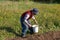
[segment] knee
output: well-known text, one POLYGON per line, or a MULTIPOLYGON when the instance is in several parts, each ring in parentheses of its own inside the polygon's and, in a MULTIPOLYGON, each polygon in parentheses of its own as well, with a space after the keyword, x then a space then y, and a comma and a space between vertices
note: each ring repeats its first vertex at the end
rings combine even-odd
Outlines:
POLYGON ((28 30, 28 27, 23 27, 25 28, 21 28, 24 30, 28 30))

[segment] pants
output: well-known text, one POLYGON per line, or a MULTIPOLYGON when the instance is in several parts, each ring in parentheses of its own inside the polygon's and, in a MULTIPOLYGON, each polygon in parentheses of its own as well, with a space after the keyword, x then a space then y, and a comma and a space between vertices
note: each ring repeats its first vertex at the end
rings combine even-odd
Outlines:
MULTIPOLYGON (((24 24, 24 20, 21 19, 20 21, 21 21, 22 30, 22 34, 25 35, 26 35, 26 34, 29 28, 31 35, 33 32, 33 28, 28 26, 27 24, 24 24)), ((30 23, 29 20, 28 22, 30 23)))

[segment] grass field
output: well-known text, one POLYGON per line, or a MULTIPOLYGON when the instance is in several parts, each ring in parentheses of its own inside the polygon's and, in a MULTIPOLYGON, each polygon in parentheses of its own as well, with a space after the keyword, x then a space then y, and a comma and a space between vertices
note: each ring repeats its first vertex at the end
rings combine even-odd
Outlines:
MULTIPOLYGON (((20 18, 21 14, 26 11, 33 8, 38 8, 39 12, 39 14, 35 16, 38 22, 40 27, 39 32, 39 34, 42 33, 50 31, 60 31, 60 4, 44 4, 31 2, 25 3, 27 2, 17 2, 7 1, 3 1, 1 2, 0 3, 0 40, 5 40, 7 38, 11 38, 16 37, 18 36, 16 35, 21 33, 21 31, 20 18)), ((33 25, 34 23, 35 22, 32 23, 33 25)), ((32 22, 32 20, 30 21, 32 22)))

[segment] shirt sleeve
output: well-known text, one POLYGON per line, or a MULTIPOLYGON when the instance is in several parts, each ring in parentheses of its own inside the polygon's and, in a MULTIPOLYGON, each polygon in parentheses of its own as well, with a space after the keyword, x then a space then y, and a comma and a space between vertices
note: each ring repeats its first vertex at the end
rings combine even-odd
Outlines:
POLYGON ((28 14, 26 14, 25 17, 24 23, 28 25, 30 25, 28 21, 26 20, 28 19, 30 15, 28 14))
POLYGON ((25 20, 27 20, 29 18, 29 14, 26 14, 25 16, 25 20))
POLYGON ((32 15, 32 19, 35 19, 34 15, 33 17, 32 15))

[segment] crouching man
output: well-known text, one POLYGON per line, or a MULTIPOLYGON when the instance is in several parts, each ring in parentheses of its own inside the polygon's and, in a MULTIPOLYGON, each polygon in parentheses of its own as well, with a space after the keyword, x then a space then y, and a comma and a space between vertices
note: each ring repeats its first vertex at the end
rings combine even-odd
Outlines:
POLYGON ((37 22, 34 16, 35 15, 37 15, 38 11, 36 8, 31 9, 33 10, 29 10, 25 12, 21 15, 20 21, 21 21, 22 30, 21 37, 26 37, 26 34, 29 28, 30 32, 30 34, 33 34, 34 33, 32 27, 32 26, 29 21, 29 19, 31 19, 32 18, 37 25, 37 22))

